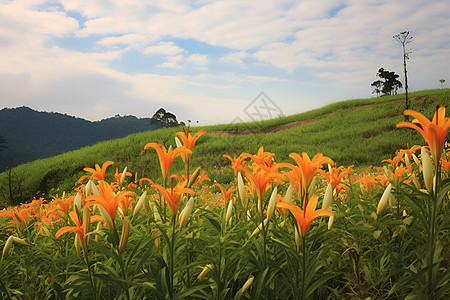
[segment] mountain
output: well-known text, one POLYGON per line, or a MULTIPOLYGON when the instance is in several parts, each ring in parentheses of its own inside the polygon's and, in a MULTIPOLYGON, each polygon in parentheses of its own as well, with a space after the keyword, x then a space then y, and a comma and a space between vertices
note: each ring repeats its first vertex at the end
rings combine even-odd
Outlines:
POLYGON ((170 123, 161 118, 161 112, 165 109, 161 109, 151 118, 138 118, 134 116, 117 116, 94 122, 60 113, 50 112, 40 112, 27 107, 19 107, 17 108, 5 108, 0 111, 0 138, 0 158, 0 172, 25 162, 32 161, 36 159, 48 157, 94 144, 100 141, 124 137, 132 133, 154 130, 163 127, 178 125, 178 123, 171 118, 170 123), (3 139, 7 143, 1 143, 3 139))

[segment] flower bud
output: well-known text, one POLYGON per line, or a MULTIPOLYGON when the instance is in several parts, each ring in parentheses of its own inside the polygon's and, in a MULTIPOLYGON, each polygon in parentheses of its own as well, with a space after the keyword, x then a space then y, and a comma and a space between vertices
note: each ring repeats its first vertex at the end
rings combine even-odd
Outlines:
POLYGON ((386 204, 389 199, 391 192, 392 187, 391 182, 386 188, 381 198, 377 207, 377 215, 379 215, 381 211, 382 211, 386 204))
POLYGON ((81 209, 82 203, 82 195, 80 193, 76 193, 78 194, 75 197, 74 202, 74 206, 77 207, 78 211, 82 210, 81 209))
MULTIPOLYGON (((199 166, 190 177, 189 180, 189 181, 187 185, 188 188, 192 186, 195 182, 199 175, 200 175, 201 169, 199 166)), ((187 153, 182 153, 185 154, 187 153)))
POLYGON ((431 159, 429 155, 424 146, 422 146, 421 151, 422 160, 423 168, 423 174, 425 185, 428 191, 428 192, 432 192, 433 188, 433 169, 431 159))
POLYGON ((241 200, 242 205, 245 207, 246 199, 246 192, 244 183, 243 178, 241 172, 238 172, 238 188, 239 196, 241 200))
POLYGON ((188 201, 183 209, 180 214, 179 217, 180 228, 184 227, 187 223, 189 219, 191 213, 193 209, 194 203, 194 199, 192 196, 188 201))
POLYGON ((199 280, 204 278, 205 275, 213 268, 213 264, 206 264, 206 265, 198 276, 198 278, 199 280))
POLYGON ((269 202, 267 210, 267 219, 270 220, 274 213, 276 204, 277 194, 277 187, 275 187, 272 192, 269 202))
POLYGON ((328 208, 331 204, 333 196, 333 188, 331 182, 327 187, 325 193, 322 205, 322 209, 328 209, 328 208))
MULTIPOLYGON (((252 237, 258 235, 261 230, 262 230, 263 224, 262 222, 253 232, 251 236, 252 237)), ((266 226, 268 221, 267 217, 264 221, 264 226, 266 226)))
POLYGON ((232 215, 233 201, 231 198, 228 204, 226 215, 225 222, 225 224, 229 224, 227 223, 229 222, 232 215))
POLYGON ((133 217, 138 213, 144 204, 145 200, 146 202, 147 191, 144 191, 142 195, 140 197, 134 209, 133 213, 133 217))
POLYGON ((97 205, 98 208, 101 216, 102 217, 105 224, 112 230, 114 229, 114 223, 110 216, 104 207, 100 205, 97 205))
POLYGON ((119 252, 122 252, 126 244, 128 239, 129 233, 130 224, 128 218, 125 217, 123 220, 123 223, 121 235, 119 246, 119 252))
POLYGON ((127 171, 127 167, 125 167, 121 175, 121 177, 119 181, 119 185, 122 185, 125 180, 126 172, 127 171))
POLYGON ((242 288, 242 293, 243 293, 249 288, 252 283, 254 279, 254 276, 253 275, 249 277, 249 278, 244 284, 242 288))
POLYGON ((13 242, 13 237, 11 234, 7 240, 4 246, 2 256, 5 257, 8 255, 10 249, 13 242))

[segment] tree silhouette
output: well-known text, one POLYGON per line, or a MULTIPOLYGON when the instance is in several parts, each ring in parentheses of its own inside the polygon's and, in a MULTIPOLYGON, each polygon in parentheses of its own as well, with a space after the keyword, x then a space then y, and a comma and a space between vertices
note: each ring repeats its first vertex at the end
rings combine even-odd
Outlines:
POLYGON ((179 124, 175 115, 169 112, 167 112, 164 108, 160 108, 152 117, 151 120, 151 124, 155 124, 153 123, 158 122, 165 124, 163 125, 172 126, 178 126, 179 124))
POLYGON ((378 80, 374 81, 371 85, 375 88, 374 90, 377 94, 378 96, 381 91, 384 95, 388 95, 397 94, 397 90, 402 87, 402 83, 398 80, 399 76, 392 71, 388 71, 381 67, 376 75, 378 77, 384 80, 378 80))
MULTIPOLYGON (((406 110, 409 109, 408 100, 408 86, 407 73, 407 69, 406 60, 409 59, 409 54, 413 52, 410 50, 406 50, 404 46, 411 42, 412 38, 409 31, 403 31, 398 34, 393 36, 394 39, 400 43, 401 43, 403 52, 403 63, 404 67, 405 87, 405 91, 406 101, 405 99, 406 110)), ((407 116, 404 117, 407 119, 407 116)))
POLYGON ((443 90, 443 86, 445 82, 445 79, 440 79, 439 82, 441 83, 441 87, 443 90))

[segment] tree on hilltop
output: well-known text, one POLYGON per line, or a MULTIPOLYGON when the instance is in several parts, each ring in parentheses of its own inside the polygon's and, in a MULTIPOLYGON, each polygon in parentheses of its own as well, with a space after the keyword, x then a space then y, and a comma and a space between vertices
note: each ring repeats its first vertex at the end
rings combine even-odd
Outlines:
MULTIPOLYGON (((404 31, 392 37, 402 45, 403 55, 404 76, 405 90, 405 94, 406 102, 405 100, 406 110, 410 109, 409 108, 408 101, 408 89, 407 70, 407 66, 406 62, 409 58, 409 54, 413 52, 410 50, 406 50, 405 47, 407 44, 411 42, 413 37, 411 36, 409 31, 404 31)), ((406 115, 405 117, 407 119, 408 119, 406 115)))
POLYGON ((372 83, 371 86, 375 88, 373 92, 377 94, 377 96, 381 93, 383 93, 383 95, 390 95, 397 94, 398 89, 402 87, 402 83, 398 80, 399 76, 398 74, 395 74, 395 72, 386 70, 382 67, 381 67, 376 75, 378 77, 383 80, 377 80, 372 83))
POLYGON ((152 117, 151 120, 151 124, 153 124, 157 122, 159 122, 169 127, 176 126, 180 125, 181 124, 177 121, 177 117, 173 114, 169 112, 168 112, 163 108, 158 109, 156 112, 152 117))

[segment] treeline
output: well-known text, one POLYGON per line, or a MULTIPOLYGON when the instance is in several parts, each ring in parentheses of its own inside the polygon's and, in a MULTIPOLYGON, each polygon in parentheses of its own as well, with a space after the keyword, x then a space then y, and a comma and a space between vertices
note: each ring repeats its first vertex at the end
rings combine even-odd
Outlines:
POLYGON ((31 161, 36 159, 48 157, 94 144, 100 141, 124 137, 130 134, 166 127, 180 125, 173 114, 167 112, 163 109, 159 109, 152 118, 138 118, 134 116, 117 116, 94 122, 60 113, 39 112, 27 107, 18 108, 5 108, 0 111, 0 172, 25 162, 31 161), (164 114, 170 115, 170 120, 163 118, 164 114))

